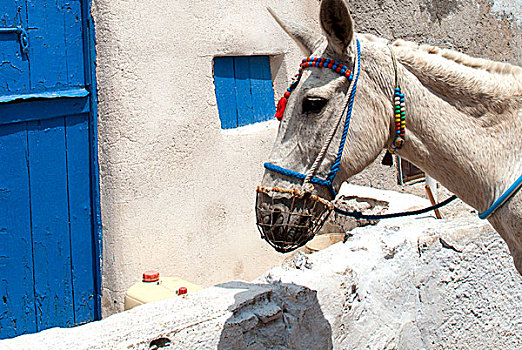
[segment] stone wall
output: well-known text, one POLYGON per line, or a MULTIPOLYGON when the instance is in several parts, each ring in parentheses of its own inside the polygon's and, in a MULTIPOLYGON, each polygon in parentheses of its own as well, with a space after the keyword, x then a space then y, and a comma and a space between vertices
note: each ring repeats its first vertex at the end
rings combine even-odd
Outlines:
MULTIPOLYGON (((261 178, 263 162, 271 149, 277 125, 273 123, 235 133, 226 133, 221 130, 214 92, 212 61, 215 55, 241 55, 266 54, 271 56, 276 99, 280 95, 297 68, 301 54, 296 46, 275 23, 264 7, 270 6, 281 15, 318 29, 318 0, 250 1, 246 2, 121 0, 93 0, 97 39, 97 72, 99 92, 99 140, 103 233, 103 313, 107 315, 121 310, 125 290, 140 278, 142 270, 156 269, 166 276, 176 276, 206 286, 236 278, 250 280, 284 259, 260 240, 254 222, 254 190, 261 178)), ((369 32, 389 38, 402 38, 454 48, 471 54, 521 64, 522 60, 521 0, 352 0, 350 3, 358 32, 369 32)), ((396 178, 394 172, 377 164, 352 181, 382 188, 395 188, 396 178)))
MULTIPOLYGON (((437 220, 430 216, 382 221, 375 226, 356 228, 346 243, 339 243, 313 255, 298 254, 283 267, 274 268, 254 282, 230 282, 188 295, 146 305, 73 329, 53 329, 0 342, 1 349, 76 349, 224 349, 228 350, 255 349, 457 349, 497 349, 514 350, 522 348, 522 317, 522 278, 515 270, 505 244, 487 223, 473 216, 449 220, 437 220)), ((412 196, 374 190, 365 192, 365 197, 387 203, 391 211, 405 205, 420 205, 423 201, 412 196)))

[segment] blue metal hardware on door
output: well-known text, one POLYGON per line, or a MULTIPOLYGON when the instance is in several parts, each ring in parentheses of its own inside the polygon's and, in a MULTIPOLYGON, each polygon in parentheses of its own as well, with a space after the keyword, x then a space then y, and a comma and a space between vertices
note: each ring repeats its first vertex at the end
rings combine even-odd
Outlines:
POLYGON ((23 53, 28 53, 29 49, 29 40, 27 31, 24 28, 20 27, 11 27, 7 28, 0 28, 0 34, 18 34, 21 47, 23 53))

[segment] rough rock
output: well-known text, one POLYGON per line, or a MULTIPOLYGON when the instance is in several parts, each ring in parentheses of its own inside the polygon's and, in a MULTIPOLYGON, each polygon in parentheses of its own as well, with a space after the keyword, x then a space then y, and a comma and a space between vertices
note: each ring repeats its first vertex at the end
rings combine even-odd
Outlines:
MULTIPOLYGON (((380 190, 374 188, 347 183, 343 183, 339 191, 336 201, 336 206, 342 209, 350 211, 359 211, 369 215, 377 215, 386 213, 407 211, 426 207, 430 205, 428 200, 415 195, 407 194, 402 194, 400 201, 396 199, 397 193, 393 191, 380 190)), ((319 246, 324 247, 323 241, 330 239, 336 243, 343 240, 345 235, 350 236, 353 229, 357 227, 361 227, 371 225, 375 225, 376 221, 358 220, 333 212, 328 219, 318 235, 314 239, 311 243, 307 244, 311 251, 315 251, 314 247, 319 246)))
MULTIPOLYGON (((505 244, 487 223, 472 216, 442 221, 426 215, 422 217, 384 220, 373 226, 355 228, 345 244, 339 243, 314 254, 297 253, 292 264, 272 269, 254 282, 231 282, 182 297, 145 305, 100 321, 71 329, 53 329, 0 342, 0 349, 155 349, 160 348, 183 349, 344 349, 522 349, 522 278, 515 270, 505 244)), ((369 197, 388 202, 390 209, 412 206, 413 198, 386 192, 369 197)))
POLYGON ((332 329, 333 344, 335 349, 444 349, 448 348, 471 349, 520 349, 522 345, 522 318, 522 278, 515 270, 505 244, 489 225, 474 218, 464 218, 446 221, 429 218, 384 221, 373 227, 358 228, 353 231, 354 235, 346 244, 337 244, 324 251, 308 256, 306 270, 273 269, 263 278, 268 282, 279 281, 304 285, 317 291, 322 310, 332 329))

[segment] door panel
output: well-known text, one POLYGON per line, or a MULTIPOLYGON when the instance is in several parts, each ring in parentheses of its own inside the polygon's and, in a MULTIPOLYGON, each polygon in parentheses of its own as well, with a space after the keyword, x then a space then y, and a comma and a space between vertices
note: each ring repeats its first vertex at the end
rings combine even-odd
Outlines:
POLYGON ((66 62, 67 62, 67 82, 69 87, 81 87, 85 86, 85 65, 83 51, 83 34, 81 18, 81 4, 79 0, 69 0, 64 2, 63 9, 64 13, 65 27, 66 62))
POLYGON ((32 242, 30 204, 29 176, 27 166, 27 131, 25 123, 8 125, 0 125, 0 132, 0 243, 0 339, 17 335, 23 333, 36 331, 32 250, 32 242))
POLYGON ((62 89, 69 86, 84 86, 84 70, 81 19, 81 13, 80 2, 76 0, 27 0, 27 7, 30 43, 29 57, 31 65, 31 90, 39 90, 62 89))
POLYGON ((90 168, 89 152, 89 127, 88 122, 89 114, 72 115, 65 119, 66 134, 67 166, 69 197, 69 211, 72 269, 73 300, 75 320, 75 324, 93 321, 95 313, 95 298, 94 281, 96 268, 93 259, 95 248, 91 230, 92 212, 90 190, 90 175, 84 170, 90 168))
POLYGON ((63 118, 56 118, 28 123, 28 140, 33 242, 35 293, 38 328, 40 330, 56 326, 68 326, 74 324, 72 297, 71 254, 68 221, 68 204, 65 137, 65 127, 63 118))
POLYGON ((29 33, 29 51, 24 54, 17 34, 0 33, 0 339, 43 330, 52 327, 67 327, 91 321, 99 317, 99 266, 97 221, 94 220, 97 176, 93 143, 95 122, 92 91, 96 84, 85 84, 93 69, 89 64, 91 43, 85 30, 87 21, 82 19, 82 13, 88 13, 87 3, 77 0, 0 0, 0 28, 12 28, 21 26, 29 33))
POLYGON ((238 120, 238 126, 243 126, 252 123, 253 115, 253 100, 250 82, 250 72, 249 57, 234 57, 234 67, 236 87, 236 97, 238 120))

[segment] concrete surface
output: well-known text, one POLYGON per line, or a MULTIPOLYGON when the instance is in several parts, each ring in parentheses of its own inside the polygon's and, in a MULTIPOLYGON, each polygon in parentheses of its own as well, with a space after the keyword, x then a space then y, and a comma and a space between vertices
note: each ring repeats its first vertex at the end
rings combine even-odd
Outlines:
MULTIPOLYGON (((286 266, 274 268, 254 282, 230 282, 192 294, 142 306, 86 325, 70 329, 53 329, 0 342, 0 349, 91 349, 154 349, 159 348, 182 349, 366 349, 520 349, 522 345, 522 283, 522 279, 513 266, 505 244, 487 223, 474 217, 438 221, 430 216, 382 221, 375 226, 355 228, 348 241, 311 255, 299 253, 286 266)), ((389 200, 390 208, 404 208, 424 200, 400 194, 367 190, 365 196, 377 200, 389 200)))
MULTIPOLYGON (((124 292, 148 269, 157 269, 165 276, 175 276, 206 286, 232 279, 252 279, 284 258, 274 252, 260 239, 255 227, 254 208, 254 191, 261 178, 262 164, 271 149, 276 130, 276 123, 229 134, 221 131, 215 97, 212 69, 213 57, 219 55, 240 55, 267 54, 272 56, 272 69, 276 100, 297 70, 301 54, 296 46, 276 24, 265 9, 268 5, 282 15, 318 29, 318 0, 253 0, 248 2, 120 0, 92 0, 96 28, 97 72, 99 92, 99 149, 103 230, 103 315, 109 315, 122 309, 124 292)), ((521 0, 400 0, 351 0, 351 6, 357 31, 374 33, 390 39, 399 37, 458 49, 471 54, 521 64, 522 60, 520 17, 521 0)), ((352 182, 393 189, 396 180, 394 172, 375 164, 352 182)))

